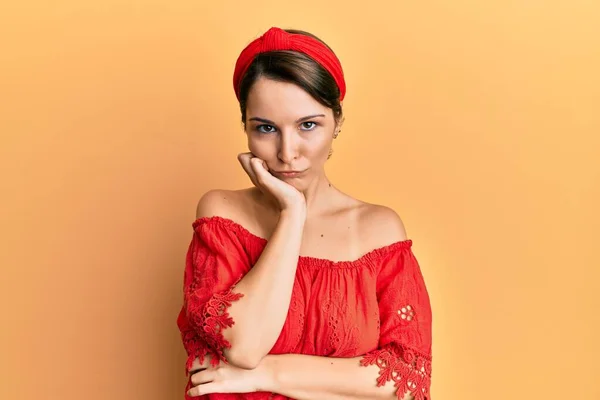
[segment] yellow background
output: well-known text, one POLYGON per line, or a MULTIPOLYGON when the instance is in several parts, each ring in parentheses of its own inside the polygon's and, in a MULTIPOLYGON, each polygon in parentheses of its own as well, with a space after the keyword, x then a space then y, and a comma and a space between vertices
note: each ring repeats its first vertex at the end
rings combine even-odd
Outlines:
POLYGON ((345 103, 346 122, 327 168, 334 183, 359 198, 393 207, 402 215, 425 274, 434 309, 434 400, 599 399, 600 259, 598 252, 600 186, 600 4, 593 0, 297 2, 267 1, 65 1, 7 1, 0 12, 1 252, 2 325, 0 347, 1 399, 182 399, 184 384, 184 355, 174 320, 180 304, 183 265, 198 196, 210 188, 238 188, 249 184, 235 157, 246 147, 231 81, 235 57, 249 41, 273 25, 310 30, 333 47, 344 65, 349 90, 345 103))

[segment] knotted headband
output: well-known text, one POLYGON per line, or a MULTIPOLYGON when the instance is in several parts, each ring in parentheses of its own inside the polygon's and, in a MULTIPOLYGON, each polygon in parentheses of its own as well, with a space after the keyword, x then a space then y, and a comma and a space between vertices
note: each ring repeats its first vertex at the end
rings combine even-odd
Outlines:
POLYGON ((236 96, 239 100, 241 82, 246 72, 257 55, 266 52, 287 50, 296 51, 307 55, 329 72, 335 81, 340 91, 340 102, 344 98, 346 90, 345 82, 342 67, 338 59, 332 51, 323 43, 309 36, 301 34, 291 34, 282 29, 276 27, 272 27, 260 37, 251 42, 240 54, 236 62, 233 79, 233 84, 236 96))

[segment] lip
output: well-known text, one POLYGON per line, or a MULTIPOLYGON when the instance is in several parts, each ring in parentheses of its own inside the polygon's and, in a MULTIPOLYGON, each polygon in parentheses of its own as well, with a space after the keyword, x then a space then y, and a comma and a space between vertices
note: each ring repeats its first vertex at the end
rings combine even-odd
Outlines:
POLYGON ((274 174, 282 177, 291 178, 297 177, 303 174, 306 171, 274 171, 274 174))

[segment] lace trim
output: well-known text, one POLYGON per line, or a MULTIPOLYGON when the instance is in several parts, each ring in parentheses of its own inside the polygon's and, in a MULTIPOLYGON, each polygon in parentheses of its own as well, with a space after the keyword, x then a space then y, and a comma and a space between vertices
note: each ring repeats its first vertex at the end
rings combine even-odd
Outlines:
MULTIPOLYGON (((191 368, 194 360, 199 357, 202 353, 200 351, 200 344, 196 332, 192 331, 187 331, 182 334, 182 339, 184 347, 188 353, 188 357, 185 364, 185 372, 187 376, 191 368)), ((205 361, 202 358, 201 362, 205 361)))
POLYGON ((361 366, 376 365, 380 368, 377 386, 382 386, 389 381, 394 381, 395 386, 398 388, 397 393, 398 399, 403 399, 406 393, 409 392, 414 396, 414 400, 430 400, 431 368, 431 358, 410 349, 395 345, 391 345, 383 349, 374 350, 364 355, 360 362, 361 366))
POLYGON ((234 321, 226 310, 235 302, 245 295, 232 292, 235 286, 234 284, 230 289, 223 293, 215 293, 204 305, 201 310, 192 310, 189 314, 194 326, 198 327, 203 332, 196 332, 192 331, 185 334, 183 340, 189 355, 186 364, 186 372, 190 369, 195 358, 199 358, 200 363, 203 363, 208 354, 211 358, 211 366, 216 367, 221 362, 228 363, 223 353, 223 349, 232 347, 230 342, 225 339, 223 335, 223 330, 234 325, 234 321))

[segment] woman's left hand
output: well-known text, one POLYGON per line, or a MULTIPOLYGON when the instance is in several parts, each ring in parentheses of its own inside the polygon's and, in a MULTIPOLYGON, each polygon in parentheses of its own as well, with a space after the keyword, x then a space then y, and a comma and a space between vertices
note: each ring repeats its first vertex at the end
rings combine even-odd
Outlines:
POLYGON ((212 393, 247 393, 260 391, 261 382, 264 381, 263 370, 260 366, 255 369, 251 370, 239 368, 221 361, 218 366, 214 367, 210 365, 210 357, 206 356, 204 361, 201 365, 198 358, 194 361, 190 370, 191 387, 188 392, 188 395, 193 397, 200 396, 212 393))

